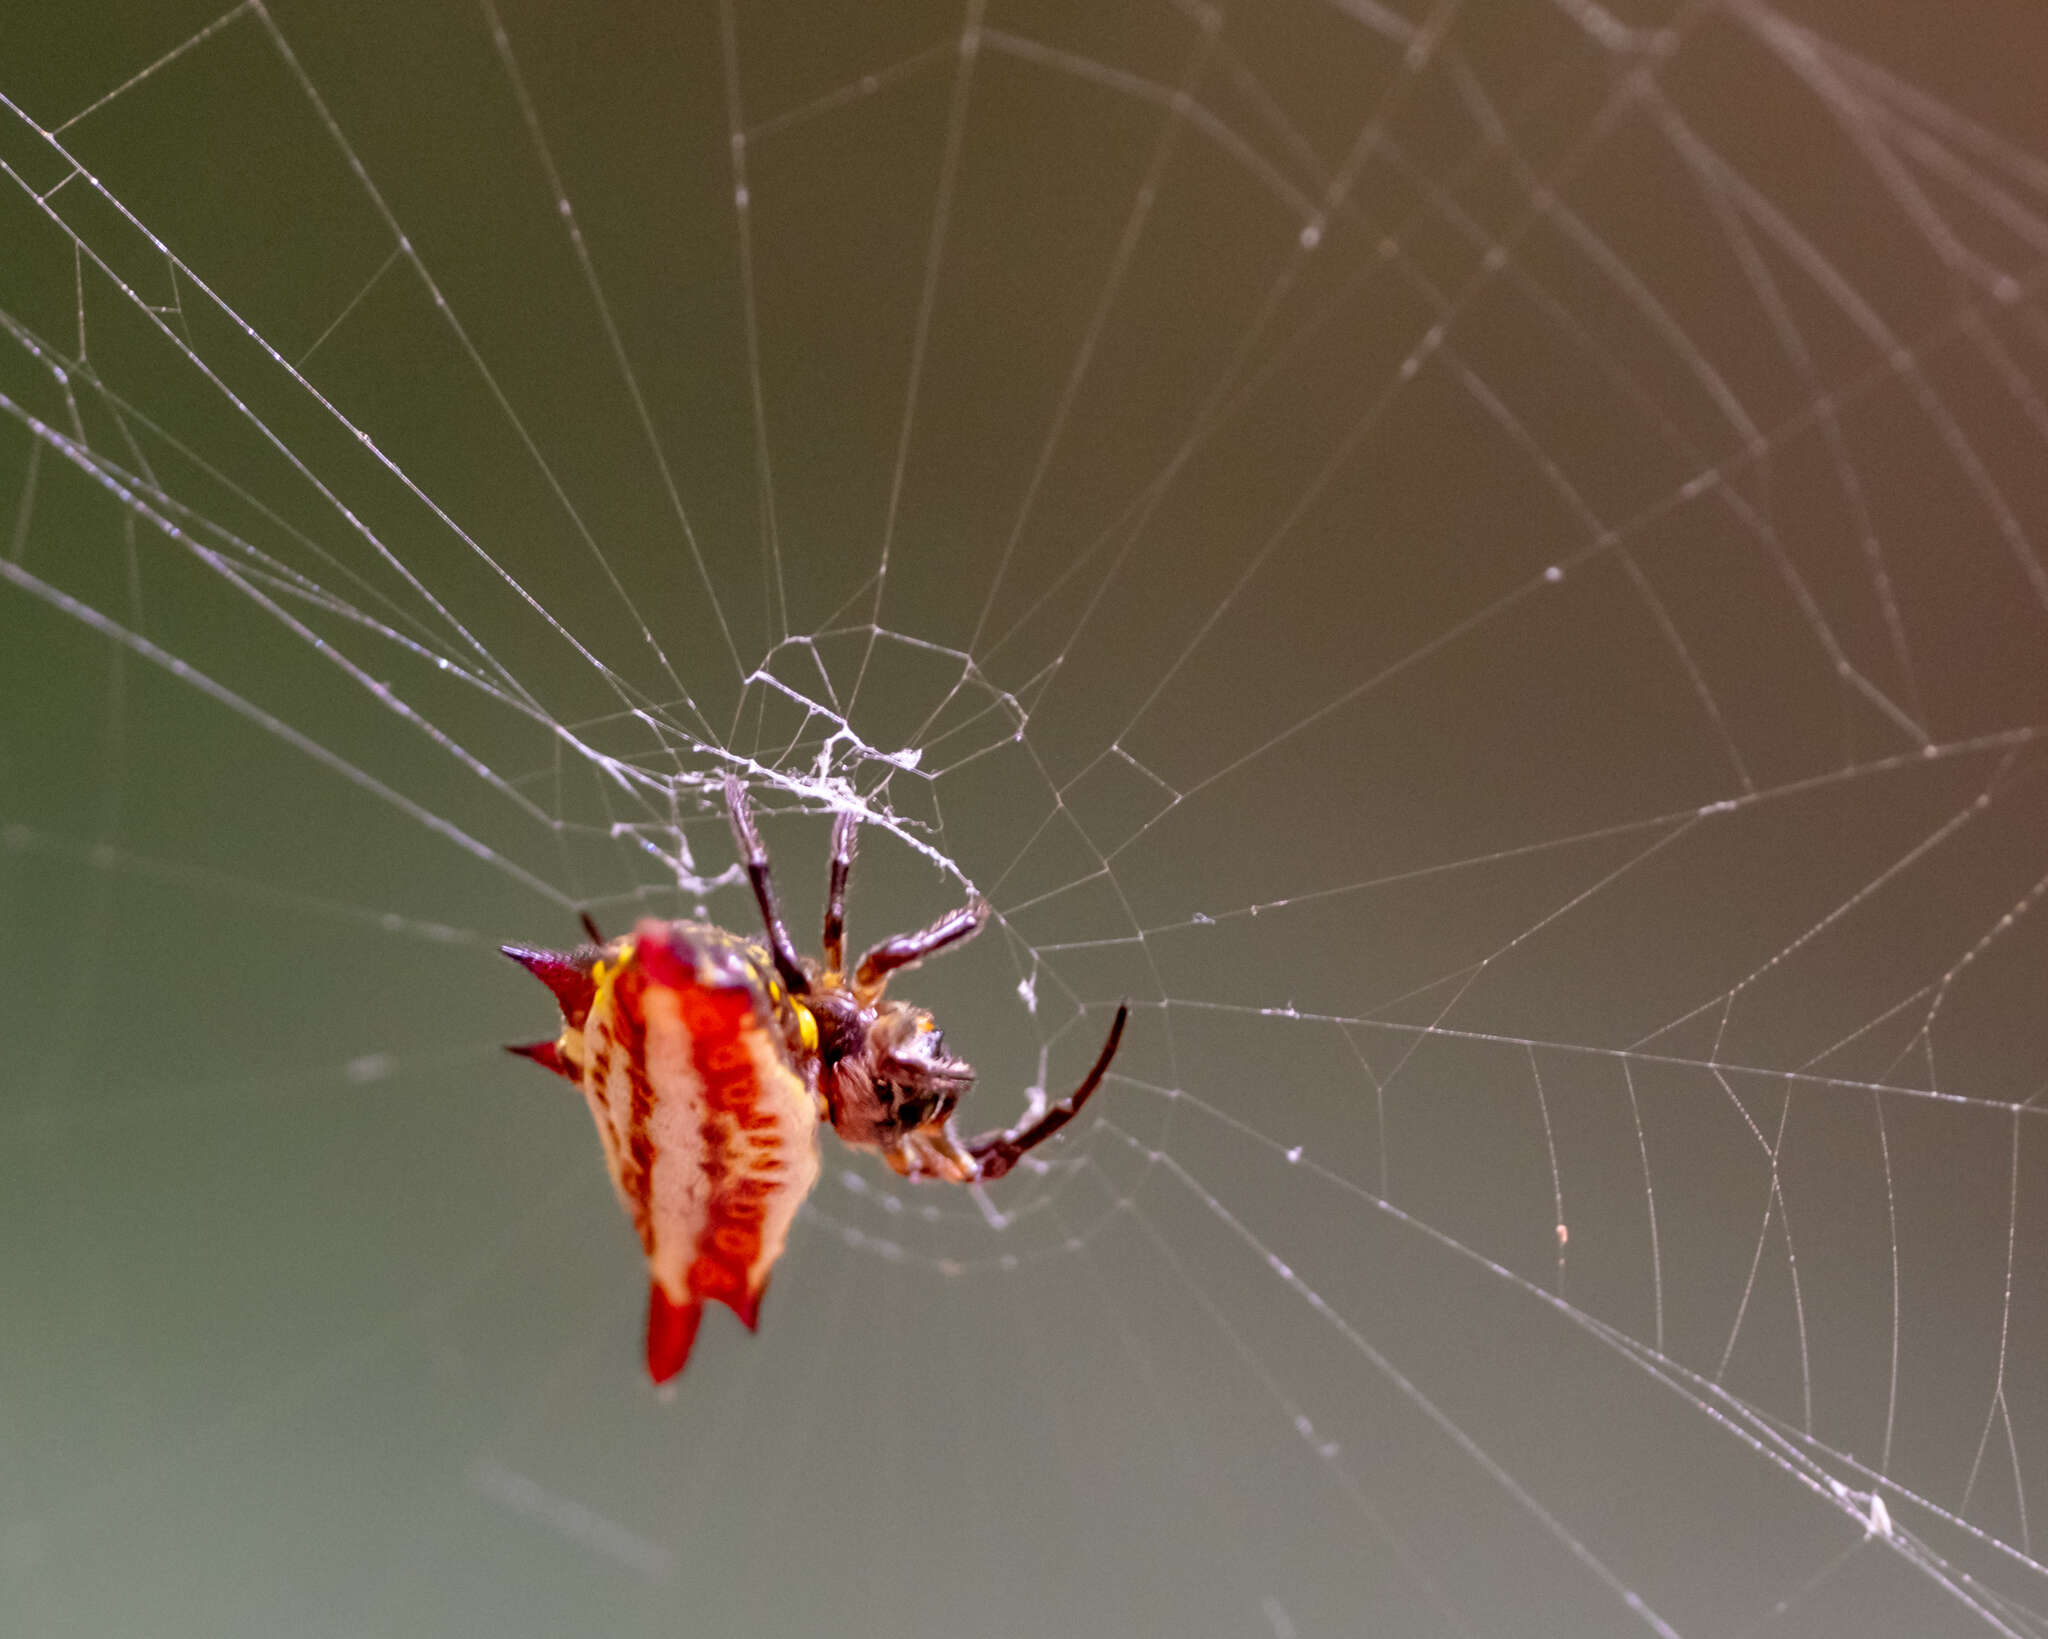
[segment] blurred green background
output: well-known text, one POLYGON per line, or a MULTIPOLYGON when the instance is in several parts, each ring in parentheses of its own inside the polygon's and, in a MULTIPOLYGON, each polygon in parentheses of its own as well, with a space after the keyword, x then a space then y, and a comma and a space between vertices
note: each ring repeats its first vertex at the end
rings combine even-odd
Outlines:
POLYGON ((2048 1460, 2048 1152, 2036 1123, 2048 1076, 2048 318, 2047 24, 2026 5, 1155 4, 218 5, 90 1, 0 13, 0 1630, 12 1634, 1908 1634, 2041 1631, 2048 1591, 2031 1525, 2048 1460), (999 924, 907 987, 982 1071, 970 1128, 1076 1080, 1119 997, 1136 1008, 1117 1076, 1047 1161, 982 1194, 908 1187, 834 1144, 753 1339, 714 1314, 674 1400, 656 1400, 638 1365, 643 1276, 574 1097, 497 1050, 549 1028, 547 1001, 493 946, 572 941, 576 914, 751 916, 708 781, 750 767, 795 925, 815 927, 826 834, 821 769, 881 808, 854 884, 856 944, 986 891, 999 924))

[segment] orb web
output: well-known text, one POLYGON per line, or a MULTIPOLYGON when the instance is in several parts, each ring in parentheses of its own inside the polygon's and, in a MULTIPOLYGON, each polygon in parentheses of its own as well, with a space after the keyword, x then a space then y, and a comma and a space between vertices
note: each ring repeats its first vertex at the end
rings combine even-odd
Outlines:
POLYGON ((0 1550, 26 1631, 273 1631, 317 1606, 348 1631, 665 1629, 677 1621, 902 1633, 1032 1628, 1294 1632, 2041 1632, 2042 1228, 2048 681, 2043 276, 2048 141, 2030 85, 2039 21, 1796 5, 897 6, 846 15, 764 4, 586 15, 488 0, 381 16, 251 0, 232 8, 104 5, 0 22, 0 879, 7 909, 9 1228, 9 1406, 0 1550), (708 1335, 672 1405, 634 1377, 639 1282, 576 1109, 497 1053, 537 1026, 492 947, 665 915, 750 925, 718 795, 734 772, 751 785, 794 925, 814 925, 832 813, 862 814, 856 945, 983 892, 996 914, 980 940, 904 981, 981 1070, 964 1122, 997 1125, 1073 1084, 1126 996, 1132 1034, 1088 1115, 996 1188, 918 1189, 833 1146, 754 1339, 708 1335))

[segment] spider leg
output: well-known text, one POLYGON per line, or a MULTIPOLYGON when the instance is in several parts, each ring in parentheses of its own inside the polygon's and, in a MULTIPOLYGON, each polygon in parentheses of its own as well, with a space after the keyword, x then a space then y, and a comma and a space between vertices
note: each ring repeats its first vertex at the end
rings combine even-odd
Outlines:
POLYGON ((833 833, 827 903, 824 920, 822 943, 827 972, 837 976, 844 971, 845 939, 845 894, 858 838, 858 816, 851 812, 841 812, 836 820, 833 833))
POLYGON ((729 818, 767 933, 771 955, 782 982, 793 995, 803 996, 810 992, 810 981, 799 959, 781 915, 772 882, 768 857, 754 824, 743 783, 733 775, 726 776, 724 790, 729 818))
POLYGON ((579 917, 582 928, 591 942, 596 945, 603 946, 607 943, 594 918, 586 911, 579 911, 579 917))
POLYGON ((891 973, 916 963, 979 932, 991 911, 986 901, 976 894, 964 905, 921 930, 892 937, 875 946, 863 956, 855 973, 854 993, 866 1005, 880 998, 891 973))
POLYGON ((1117 1051, 1128 1016, 1128 1003, 1120 1005, 1102 1050, 1086 1078, 1072 1094, 1046 1109, 1042 1115, 1022 1132, 998 1131, 982 1134, 964 1146, 976 1165, 975 1180, 988 1181, 1002 1177, 1027 1153, 1049 1138, 1076 1116, 1104 1078, 1117 1051))
POLYGON ((978 1181, 977 1163, 945 1120, 926 1124, 905 1134, 898 1140, 881 1148, 882 1159, 899 1175, 912 1180, 937 1180, 963 1184, 978 1181))

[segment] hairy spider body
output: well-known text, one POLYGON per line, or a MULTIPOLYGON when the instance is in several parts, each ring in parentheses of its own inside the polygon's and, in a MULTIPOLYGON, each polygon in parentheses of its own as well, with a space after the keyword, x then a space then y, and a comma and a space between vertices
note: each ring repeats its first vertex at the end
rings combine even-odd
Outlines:
POLYGON ((706 1300, 724 1302, 753 1330, 769 1276, 820 1167, 815 1135, 822 1120, 855 1148, 874 1150, 902 1176, 968 1183, 996 1179, 1072 1119, 1103 1079, 1120 1041, 1128 1010, 1121 1005, 1097 1061, 1080 1087, 1019 1131, 994 1131, 963 1142, 950 1120, 975 1071, 945 1052, 943 1035, 926 1009, 883 998, 890 975, 978 933, 988 909, 978 898, 922 930, 885 940, 844 971, 844 899, 857 835, 852 815, 842 815, 834 831, 822 962, 798 956, 781 921, 766 858, 739 782, 727 781, 727 810, 767 933, 765 944, 703 923, 643 920, 628 937, 596 942, 565 953, 506 946, 504 952, 548 984, 563 1012, 564 1028, 556 1039, 510 1048, 577 1084, 593 1116, 616 1191, 638 1234, 650 1274, 646 1364, 655 1383, 666 1382, 684 1368, 706 1300))

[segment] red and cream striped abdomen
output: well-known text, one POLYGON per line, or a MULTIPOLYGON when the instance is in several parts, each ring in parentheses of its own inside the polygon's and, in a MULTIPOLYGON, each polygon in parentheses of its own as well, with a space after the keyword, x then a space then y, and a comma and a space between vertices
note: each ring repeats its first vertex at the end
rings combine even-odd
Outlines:
POLYGON ((798 1209, 818 1177, 817 1101, 784 1048, 769 982, 742 943, 715 928, 644 920, 631 938, 608 949, 594 970, 595 992, 578 1040, 563 1043, 598 1129, 615 1187, 641 1241, 651 1276, 648 1365, 657 1383, 683 1368, 705 1300, 724 1302, 752 1329, 764 1288, 798 1209))

